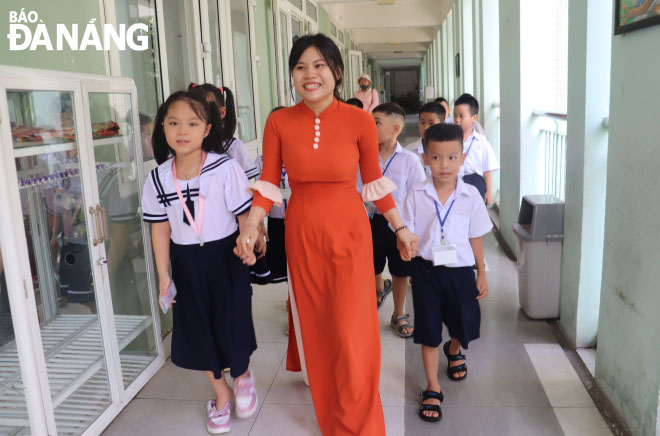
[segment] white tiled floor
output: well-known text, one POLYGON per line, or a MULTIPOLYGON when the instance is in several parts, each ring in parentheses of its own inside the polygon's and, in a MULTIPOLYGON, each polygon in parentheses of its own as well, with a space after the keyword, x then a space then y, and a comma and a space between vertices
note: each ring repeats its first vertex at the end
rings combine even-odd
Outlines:
MULTIPOLYGON (((529 321, 519 310, 515 264, 505 257, 492 236, 488 236, 483 244, 491 270, 488 274, 490 296, 481 302, 482 314, 481 338, 470 345, 468 352, 469 378, 456 384, 446 379, 444 355, 441 359, 441 383, 445 398, 442 421, 438 424, 423 423, 417 416, 419 393, 425 382, 418 345, 396 336, 389 326, 393 300, 389 297, 379 312, 382 350, 381 391, 388 436, 453 434, 458 435, 605 435, 610 433, 545 321, 529 321)), ((309 389, 304 385, 300 374, 285 371, 286 335, 286 283, 254 288, 253 311, 258 347, 251 361, 256 375, 261 405, 256 415, 248 420, 232 419, 232 435, 267 436, 296 436, 319 435, 309 389)), ((104 434, 111 436, 142 435, 205 435, 205 403, 213 394, 203 373, 179 369, 168 362, 109 427, 104 434)))

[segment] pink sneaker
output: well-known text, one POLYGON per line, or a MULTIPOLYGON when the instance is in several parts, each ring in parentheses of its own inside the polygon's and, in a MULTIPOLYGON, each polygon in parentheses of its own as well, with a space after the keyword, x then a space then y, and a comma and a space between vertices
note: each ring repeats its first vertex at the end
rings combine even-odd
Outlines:
POLYGON ((251 417, 257 409, 258 403, 255 379, 252 371, 250 369, 248 377, 235 379, 234 383, 235 387, 235 411, 237 416, 242 419, 251 417))
POLYGON ((207 405, 208 420, 207 421, 207 431, 212 434, 219 434, 228 433, 231 429, 231 421, 230 417, 231 413, 230 402, 227 402, 223 409, 218 411, 216 408, 215 400, 210 400, 207 405))

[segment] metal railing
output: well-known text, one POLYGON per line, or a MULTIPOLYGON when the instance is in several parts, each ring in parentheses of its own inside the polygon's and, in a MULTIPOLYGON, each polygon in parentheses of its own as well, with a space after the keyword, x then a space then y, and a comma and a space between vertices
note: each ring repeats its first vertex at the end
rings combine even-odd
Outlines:
POLYGON ((552 195, 564 201, 566 189, 566 136, 567 118, 566 114, 548 112, 535 110, 534 115, 542 121, 539 125, 539 132, 544 160, 543 171, 543 180, 544 194, 552 195))

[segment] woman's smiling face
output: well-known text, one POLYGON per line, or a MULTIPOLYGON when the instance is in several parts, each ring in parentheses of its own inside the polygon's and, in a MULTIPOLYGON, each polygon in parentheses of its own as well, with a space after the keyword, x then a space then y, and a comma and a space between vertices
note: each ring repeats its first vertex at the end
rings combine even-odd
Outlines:
POLYGON ((293 78, 295 89, 307 104, 316 104, 324 102, 327 100, 332 100, 336 83, 335 77, 327 62, 314 46, 310 46, 303 53, 291 73, 293 78))

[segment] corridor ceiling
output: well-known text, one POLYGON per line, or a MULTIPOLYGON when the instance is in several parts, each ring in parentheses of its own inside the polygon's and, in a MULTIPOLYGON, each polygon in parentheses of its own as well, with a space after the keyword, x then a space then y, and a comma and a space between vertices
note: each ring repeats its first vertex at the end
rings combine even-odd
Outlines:
POLYGON ((328 12, 335 22, 345 29, 351 31, 352 37, 368 55, 384 64, 393 59, 421 60, 446 17, 455 0, 317 0, 328 12))

